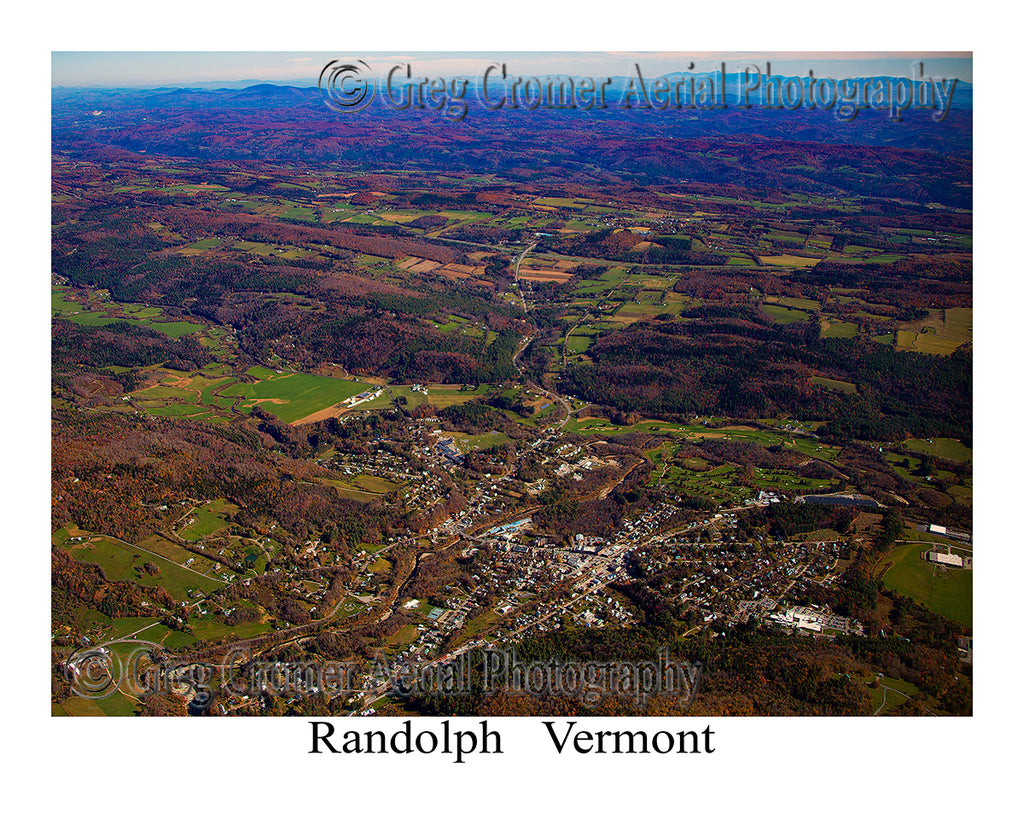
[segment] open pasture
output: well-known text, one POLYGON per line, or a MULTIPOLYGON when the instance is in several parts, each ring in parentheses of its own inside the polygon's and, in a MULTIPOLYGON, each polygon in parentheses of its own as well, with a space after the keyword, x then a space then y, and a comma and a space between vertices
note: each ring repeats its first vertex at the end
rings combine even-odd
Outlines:
POLYGON ((200 589, 207 594, 224 585, 221 580, 184 567, 141 547, 137 549, 106 537, 98 537, 71 551, 72 556, 81 561, 98 565, 110 581, 132 580, 142 586, 162 587, 177 601, 187 600, 189 589, 200 589), (158 571, 154 576, 144 568, 146 564, 152 564, 158 571))
POLYGON ((301 373, 286 372, 272 375, 253 384, 237 384, 223 390, 221 394, 248 399, 243 406, 250 408, 258 405, 287 423, 291 423, 343 401, 368 389, 371 385, 358 381, 351 381, 301 373))
POLYGON ((941 567, 926 561, 920 555, 930 547, 920 543, 904 543, 896 546, 883 560, 882 566, 883 570, 882 583, 887 588, 913 598, 935 613, 970 627, 973 622, 973 571, 941 567))

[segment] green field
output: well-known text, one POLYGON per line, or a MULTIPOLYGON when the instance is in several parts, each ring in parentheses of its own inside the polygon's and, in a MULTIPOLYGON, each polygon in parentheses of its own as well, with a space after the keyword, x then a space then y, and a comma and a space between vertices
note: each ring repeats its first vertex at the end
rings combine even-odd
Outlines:
POLYGON ((829 389, 840 391, 854 395, 857 391, 856 385, 850 382, 818 376, 815 376, 810 379, 813 384, 829 389))
POLYGON ((465 403, 483 395, 490 393, 491 389, 490 385, 485 384, 469 390, 463 390, 460 385, 440 385, 428 387, 427 403, 439 408, 443 408, 457 404, 465 403))
POLYGON ((973 571, 942 568, 929 563, 921 558, 921 552, 929 548, 924 544, 911 543, 899 545, 886 556, 886 562, 892 563, 881 579, 886 588, 913 598, 935 613, 970 627, 973 622, 973 571))
POLYGON ((385 645, 392 650, 409 645, 417 638, 419 632, 415 624, 410 623, 403 626, 394 634, 387 638, 385 645))
POLYGON ((201 640, 219 641, 230 638, 237 639, 247 639, 270 630, 270 625, 257 621, 242 623, 232 626, 225 623, 213 616, 204 617, 190 617, 187 622, 196 639, 201 640))
MULTIPOLYGON (((356 474, 339 480, 331 479, 321 479, 322 483, 332 486, 344 497, 365 502, 400 488, 400 484, 376 476, 364 474, 356 474)), ((367 550, 372 550, 379 547, 371 547, 367 550)))
MULTIPOLYGON (((869 687, 873 713, 887 714, 894 710, 906 700, 893 692, 887 692, 880 686, 877 688, 869 687), (881 711, 877 710, 882 707, 884 702, 884 707, 881 711)), ((917 686, 901 680, 883 675, 879 681, 884 686, 906 694, 908 698, 913 699, 919 697, 921 693, 917 686)), ((874 681, 874 677, 870 677, 866 682, 874 681)))
POLYGON ((807 312, 801 310, 788 308, 780 305, 772 304, 762 304, 762 310, 767 314, 775 321, 780 324, 786 324, 805 321, 809 316, 807 312))
POLYGON ((334 487, 340 496, 346 498, 366 503, 376 499, 380 495, 369 491, 354 488, 351 484, 345 481, 328 479, 322 479, 322 483, 334 487))
POLYGON ((435 327, 439 332, 446 333, 461 328, 470 323, 468 320, 458 316, 452 315, 447 322, 443 323, 434 322, 435 327))
POLYGON ((899 330, 897 336, 897 347, 902 350, 941 355, 949 355, 963 342, 934 334, 922 332, 916 332, 909 330, 899 330))
MULTIPOLYGON (((313 413, 331 406, 371 388, 370 384, 302 373, 274 373, 254 384, 237 384, 222 390, 223 395, 251 399, 244 405, 249 408, 258 405, 289 424, 313 413)), ((270 372, 261 367, 261 372, 270 372)))
POLYGON ((393 482, 381 477, 367 474, 360 474, 353 477, 352 480, 358 487, 366 491, 382 494, 385 494, 399 488, 399 484, 393 482))
POLYGON ((131 716, 137 714, 141 707, 139 703, 128 697, 120 691, 114 691, 110 696, 94 699, 75 697, 69 698, 58 705, 52 705, 51 716, 131 716))
POLYGON ((817 459, 833 462, 841 451, 839 447, 827 446, 805 436, 752 428, 726 427, 709 427, 702 424, 687 425, 647 419, 631 426, 617 425, 603 418, 573 416, 564 427, 566 432, 580 434, 602 434, 610 436, 635 432, 657 433, 672 437, 689 438, 711 437, 729 440, 754 442, 766 447, 781 445, 817 459))
POLYGON ((534 203, 541 206, 554 207, 577 209, 584 209, 592 201, 587 199, 579 200, 573 198, 557 197, 549 197, 545 198, 537 198, 534 203))
POLYGON ((960 462, 970 462, 972 458, 972 449, 963 445, 960 441, 948 438, 935 438, 930 441, 925 439, 910 439, 905 442, 907 449, 913 452, 930 455, 943 459, 960 462))
POLYGON ((219 579, 199 574, 158 555, 128 546, 105 537, 98 537, 71 551, 71 555, 81 561, 98 565, 110 581, 132 580, 142 586, 163 587, 175 600, 182 601, 187 599, 187 589, 199 589, 207 593, 225 585, 219 579), (150 575, 142 568, 148 562, 160 569, 157 575, 150 575))
POLYGON ((809 267, 815 265, 819 259, 787 254, 781 254, 772 256, 760 256, 762 263, 767 265, 789 267, 809 267))
POLYGON ((359 410, 384 409, 392 406, 393 397, 404 396, 407 408, 412 409, 426 403, 441 409, 456 404, 465 403, 490 392, 490 385, 485 384, 470 390, 463 390, 460 385, 441 385, 428 387, 428 394, 424 395, 422 391, 414 391, 411 385, 390 385, 389 389, 376 398, 358 405, 359 410))
POLYGON ((109 619, 99 612, 92 612, 98 623, 106 622, 106 626, 99 635, 99 641, 117 641, 141 631, 140 638, 157 641, 153 635, 161 635, 158 629, 159 619, 152 617, 124 617, 109 619))
POLYGON ((460 635, 461 639, 467 640, 472 638, 481 632, 491 627, 501 619, 501 615, 491 609, 466 624, 464 629, 460 635))
POLYGON ((669 305, 625 303, 614 315, 615 321, 631 321, 649 318, 665 313, 671 313, 678 314, 682 305, 678 303, 669 305))
POLYGON ((190 403, 195 402, 196 398, 196 393, 192 390, 158 385, 144 390, 135 391, 132 396, 141 401, 159 401, 167 400, 182 401, 190 403))
POLYGON ((511 440, 508 436, 503 433, 497 432, 486 433, 473 435, 458 433, 452 433, 461 452, 468 452, 475 449, 486 449, 500 444, 507 443, 511 440))
POLYGON ((184 321, 164 321, 146 320, 141 323, 170 337, 175 340, 189 334, 197 332, 203 329, 203 326, 195 323, 184 321))
POLYGON ((209 509, 206 505, 193 510, 187 515, 186 520, 192 520, 177 531, 181 539, 192 542, 199 541, 212 534, 226 528, 230 525, 217 514, 209 509))
POLYGON ((220 246, 224 241, 222 238, 212 237, 196 241, 185 249, 204 250, 209 250, 220 246))
POLYGON ((949 355, 961 345, 971 341, 973 328, 973 308, 950 308, 943 310, 931 310, 928 317, 919 321, 901 323, 897 336, 897 346, 903 349, 941 355, 949 355))
POLYGON ((778 299, 778 303, 788 307, 811 311, 819 310, 820 306, 818 301, 809 299, 792 297, 782 297, 778 299))
POLYGON ((99 327, 122 321, 149 327, 175 339, 202 330, 202 325, 186 321, 170 321, 165 318, 160 320, 164 313, 158 308, 135 304, 121 304, 113 302, 85 303, 70 301, 65 298, 68 290, 54 287, 51 291, 51 316, 65 319, 84 326, 99 327))
POLYGON ((368 566, 369 571, 375 573, 385 573, 391 570, 393 562, 384 557, 378 557, 373 563, 368 566))
POLYGON ((96 610, 85 610, 79 618, 80 625, 86 629, 99 629, 94 638, 96 643, 123 641, 130 644, 135 640, 142 640, 167 645, 166 641, 173 632, 154 617, 124 617, 111 619, 96 610))
POLYGON ((262 380, 271 378, 275 376, 275 371, 266 367, 258 365, 254 365, 247 370, 246 374, 258 379, 262 380))
POLYGON ((973 488, 971 484, 959 485, 950 486, 947 490, 948 494, 954 498, 959 503, 969 505, 973 504, 973 488))
POLYGON ((593 340, 593 336, 583 335, 578 329, 566 339, 566 347, 569 353, 579 354, 585 352, 590 346, 593 340))
POLYGON ((336 614, 341 617, 350 617, 354 616, 367 607, 364 604, 353 597, 347 597, 339 607, 336 614))
POLYGON ((849 322, 833 321, 823 321, 821 335, 825 338, 856 338, 859 329, 858 325, 849 322))
POLYGON ((296 205, 292 205, 281 213, 281 217, 306 221, 313 221, 315 217, 315 213, 312 208, 296 205))
POLYGON ((172 405, 154 406, 142 406, 146 411, 153 415, 165 417, 199 417, 207 413, 195 405, 181 404, 170 404, 172 405))
POLYGON ((944 333, 950 337, 968 341, 972 336, 973 324, 973 308, 949 308, 944 311, 944 333))

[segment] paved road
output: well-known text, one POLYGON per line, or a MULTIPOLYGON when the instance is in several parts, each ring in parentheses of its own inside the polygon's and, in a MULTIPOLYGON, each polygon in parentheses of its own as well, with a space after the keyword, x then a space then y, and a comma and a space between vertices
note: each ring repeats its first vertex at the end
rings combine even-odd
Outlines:
POLYGON ((514 277, 521 302, 523 312, 527 314, 528 310, 522 291, 522 287, 519 281, 519 271, 521 263, 527 254, 538 244, 534 242, 522 251, 516 260, 515 266, 514 277))
POLYGON ((535 336, 529 335, 524 338, 512 359, 513 366, 517 369, 526 386, 548 397, 552 402, 559 403, 563 409, 564 415, 557 424, 557 428, 562 428, 570 418, 572 411, 568 402, 558 393, 548 389, 527 378, 519 364, 519 358, 532 341, 535 336))

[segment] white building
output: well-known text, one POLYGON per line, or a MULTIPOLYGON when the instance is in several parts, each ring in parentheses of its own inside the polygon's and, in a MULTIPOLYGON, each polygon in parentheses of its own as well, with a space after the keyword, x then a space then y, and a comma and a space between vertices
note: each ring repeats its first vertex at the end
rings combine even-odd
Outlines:
POLYGON ((927 558, 930 562, 957 568, 963 568, 963 558, 959 555, 933 550, 928 553, 927 558))

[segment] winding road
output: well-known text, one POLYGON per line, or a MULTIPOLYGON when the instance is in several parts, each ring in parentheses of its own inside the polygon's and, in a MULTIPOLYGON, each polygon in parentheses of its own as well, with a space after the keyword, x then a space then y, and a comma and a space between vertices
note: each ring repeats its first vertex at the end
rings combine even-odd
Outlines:
POLYGON ((536 247, 536 241, 522 251, 517 258, 515 264, 514 278, 524 314, 529 312, 522 291, 522 287, 519 278, 519 271, 521 263, 525 257, 532 249, 536 247))

